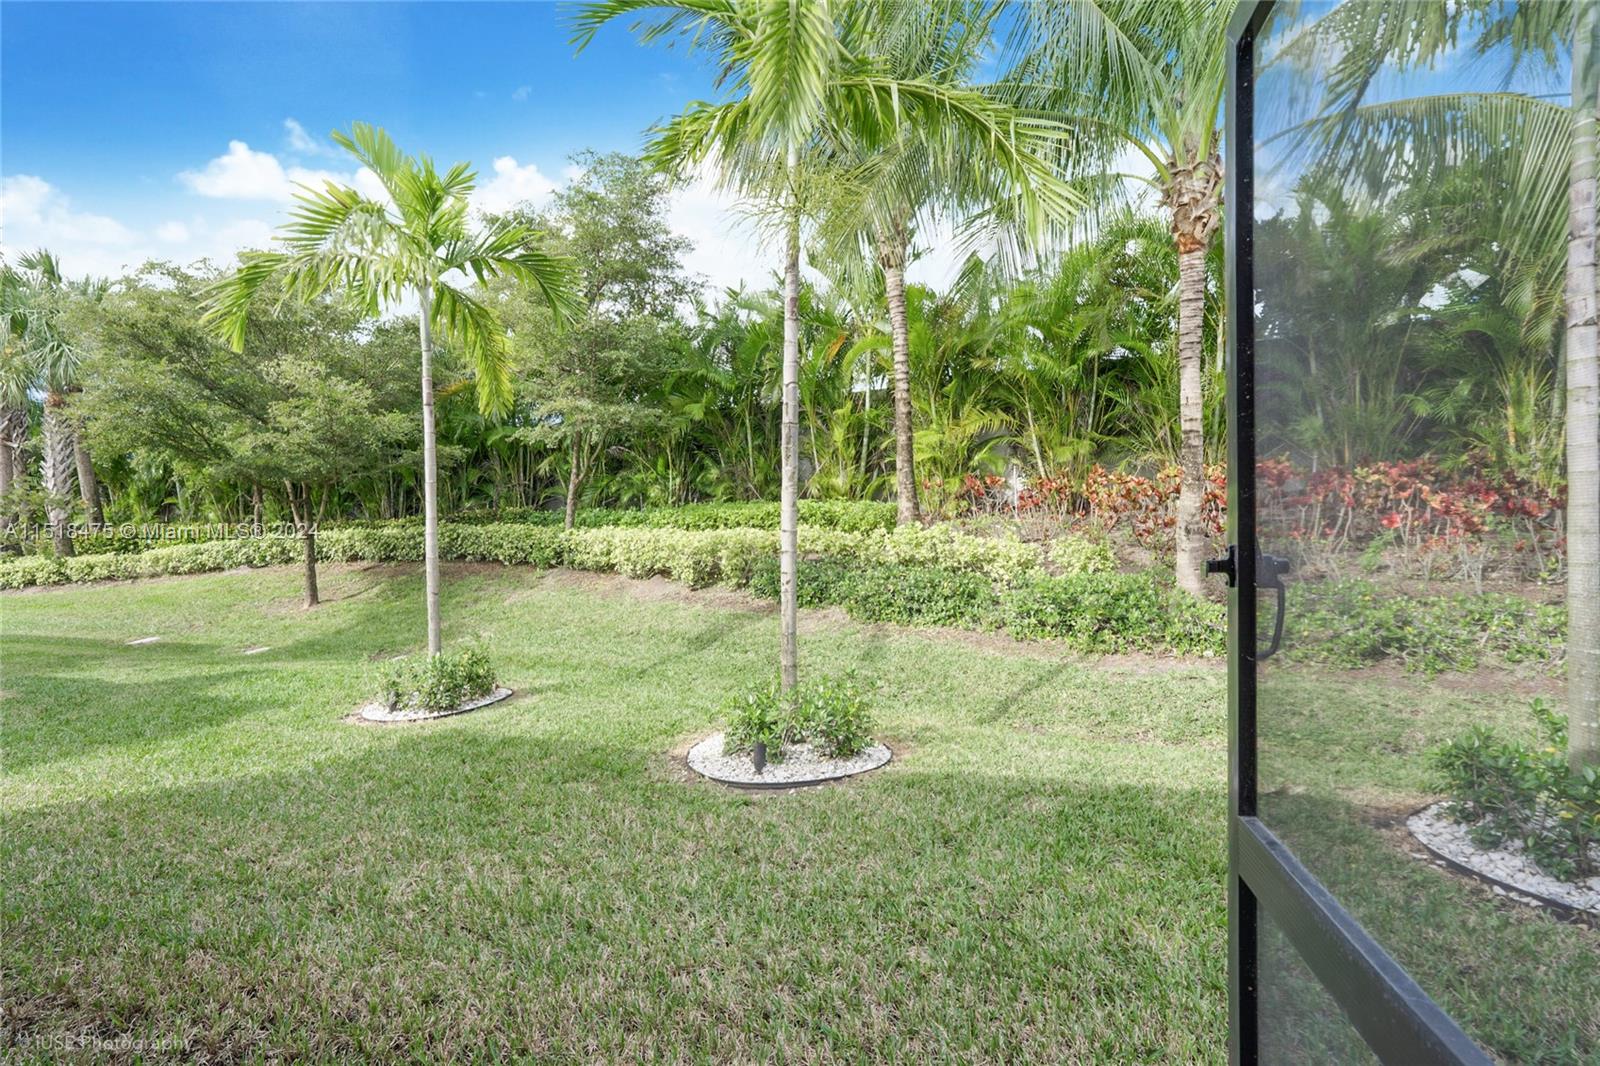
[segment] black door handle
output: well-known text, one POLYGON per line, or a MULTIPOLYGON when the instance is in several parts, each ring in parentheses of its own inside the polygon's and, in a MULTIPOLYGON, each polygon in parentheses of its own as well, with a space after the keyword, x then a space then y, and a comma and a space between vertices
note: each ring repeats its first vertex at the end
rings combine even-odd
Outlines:
POLYGON ((1256 588, 1273 588, 1276 592, 1276 610, 1272 637, 1268 647, 1265 651, 1257 650, 1256 662, 1264 661, 1280 651, 1286 610, 1286 589, 1282 577, 1291 571, 1292 565, 1288 559, 1263 553, 1258 558, 1256 588))

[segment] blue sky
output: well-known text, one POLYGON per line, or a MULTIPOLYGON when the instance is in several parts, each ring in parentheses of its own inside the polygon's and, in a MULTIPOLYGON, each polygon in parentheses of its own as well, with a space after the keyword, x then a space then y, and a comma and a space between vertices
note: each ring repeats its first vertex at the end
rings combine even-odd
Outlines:
MULTIPOLYGON (((8 253, 45 244, 60 254, 69 273, 109 274, 147 258, 225 257, 237 246, 261 243, 281 218, 294 180, 330 174, 352 181, 355 170, 327 140, 328 131, 359 120, 381 124, 409 151, 426 151, 442 162, 470 159, 480 171, 480 206, 500 207, 525 197, 537 199, 564 180, 569 157, 582 148, 637 150, 646 128, 694 99, 715 96, 709 69, 679 49, 638 46, 624 24, 608 27, 581 56, 568 44, 567 5, 543 3, 6 3, 0 4, 0 175, 4 179, 3 244, 8 253)), ((766 282, 769 261, 726 202, 704 185, 677 193, 672 222, 700 246, 689 265, 718 284, 766 282)))

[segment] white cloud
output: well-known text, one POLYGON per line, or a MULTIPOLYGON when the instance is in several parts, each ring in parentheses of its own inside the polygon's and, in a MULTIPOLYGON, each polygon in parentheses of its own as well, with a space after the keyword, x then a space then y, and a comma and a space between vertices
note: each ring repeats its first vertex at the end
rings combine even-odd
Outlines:
POLYGON ((211 160, 199 171, 183 171, 177 177, 191 191, 210 198, 289 202, 302 184, 318 187, 327 179, 349 184, 354 180, 352 175, 292 166, 285 168, 273 154, 251 149, 245 141, 232 140, 225 154, 211 160))
POLYGON ((524 85, 515 89, 510 96, 512 100, 519 103, 526 102, 531 96, 532 90, 530 86, 524 85))
POLYGON ((187 242, 190 238, 191 234, 189 227, 180 221, 168 221, 157 227, 155 233, 157 238, 167 243, 180 244, 187 242))
POLYGON ((775 271, 781 269, 781 256, 775 242, 767 249, 758 224, 746 215, 735 196, 720 190, 708 175, 676 187, 670 195, 668 220, 673 230, 691 241, 693 246, 683 261, 689 274, 704 276, 709 295, 744 284, 749 289, 761 289, 771 283, 775 271))
POLYGON ((13 247, 36 245, 52 246, 68 242, 107 245, 124 245, 134 240, 134 233, 111 217, 73 210, 68 196, 41 178, 34 175, 12 175, 0 181, 0 240, 13 247))
POLYGON ((540 172, 536 164, 519 165, 513 156, 501 156, 493 160, 493 178, 477 187, 471 198, 472 206, 478 210, 492 213, 505 211, 523 202, 528 202, 536 206, 542 205, 559 184, 540 172))
POLYGON ((302 155, 326 155, 330 156, 339 154, 337 149, 331 144, 313 137, 300 122, 291 117, 284 120, 286 142, 290 151, 302 155))

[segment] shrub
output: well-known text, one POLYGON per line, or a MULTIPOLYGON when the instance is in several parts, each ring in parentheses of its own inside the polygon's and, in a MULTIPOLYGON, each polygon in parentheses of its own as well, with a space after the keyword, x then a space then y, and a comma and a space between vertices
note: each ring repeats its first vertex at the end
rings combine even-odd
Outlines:
POLYGON ((826 678, 798 688, 792 722, 797 741, 810 741, 828 758, 851 758, 871 744, 874 722, 869 694, 850 674, 840 678, 826 678))
POLYGON ((757 743, 765 744, 768 750, 768 759, 780 762, 790 715, 790 702, 782 693, 777 683, 773 682, 762 688, 743 693, 732 700, 727 712, 728 722, 724 739, 724 755, 750 752, 757 743))
POLYGON ((1163 648, 1182 653, 1221 652, 1225 642, 1225 610, 1221 606, 1183 594, 1153 574, 1113 574, 1082 573, 1058 577, 1039 577, 1002 593, 998 612, 1003 625, 1018 637, 1059 639, 1080 650, 1102 652, 1163 648))
POLYGON ((70 581, 61 559, 44 556, 24 556, 0 561, 0 589, 14 589, 37 585, 53 585, 70 581))
POLYGON ((1083 536, 1068 534, 1057 538, 1051 544, 1048 552, 1049 560, 1061 574, 1070 575, 1089 573, 1111 573, 1117 570, 1116 560, 1110 549, 1103 541, 1091 540, 1083 536))
POLYGON ((414 712, 440 712, 454 709, 464 703, 490 694, 495 689, 495 676, 487 654, 481 647, 472 646, 453 652, 444 652, 436 656, 423 655, 388 661, 380 669, 380 697, 391 710, 414 712))
POLYGON ((1436 750, 1430 759, 1441 791, 1447 795, 1449 815, 1468 827, 1469 837, 1481 848, 1496 848, 1509 841, 1516 842, 1546 872, 1565 881, 1600 874, 1600 771, 1592 766, 1573 774, 1567 762, 1566 720, 1549 709, 1542 700, 1535 700, 1532 710, 1545 743, 1541 747, 1503 739, 1482 725, 1436 750))
POLYGON ((840 678, 827 678, 799 686, 786 695, 776 683, 740 694, 730 702, 723 750, 726 755, 751 751, 756 742, 766 744, 771 761, 781 761, 784 746, 809 742, 827 758, 849 758, 862 752, 872 741, 873 718, 869 693, 850 675, 840 678))
POLYGON ((1007 586, 1042 571, 1040 548, 1009 537, 970 536, 943 525, 930 527, 912 526, 898 527, 891 532, 879 531, 858 532, 801 527, 799 539, 800 552, 809 556, 874 561, 912 567, 935 567, 947 570, 979 573, 1007 586))
POLYGON ((1414 596, 1398 596, 1362 579, 1291 584, 1285 624, 1285 652, 1290 658, 1354 667, 1396 657, 1409 669, 1432 676, 1444 670, 1472 670, 1487 653, 1511 661, 1559 662, 1565 642, 1565 612, 1560 606, 1535 604, 1510 594, 1475 595, 1460 593, 1414 596))

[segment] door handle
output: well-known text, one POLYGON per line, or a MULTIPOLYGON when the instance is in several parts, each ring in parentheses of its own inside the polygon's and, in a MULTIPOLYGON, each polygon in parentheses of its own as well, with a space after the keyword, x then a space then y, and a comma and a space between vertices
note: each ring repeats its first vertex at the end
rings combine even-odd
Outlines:
MULTIPOLYGON (((1255 658, 1258 663, 1277 653, 1281 646, 1286 608, 1286 589, 1282 578, 1292 570, 1292 563, 1286 558, 1263 553, 1257 556, 1256 577, 1256 588, 1270 588, 1276 591, 1276 610, 1271 641, 1266 650, 1257 652, 1255 658)), ((1237 545, 1229 544, 1225 556, 1205 562, 1206 574, 1220 574, 1225 576, 1229 587, 1234 587, 1238 581, 1237 545)))
POLYGON ((1286 610, 1286 588, 1282 578, 1292 570, 1292 564, 1288 559, 1263 553, 1257 558, 1257 588, 1273 588, 1276 593, 1276 609, 1272 637, 1268 647, 1265 651, 1257 650, 1256 662, 1264 661, 1280 651, 1286 610))

